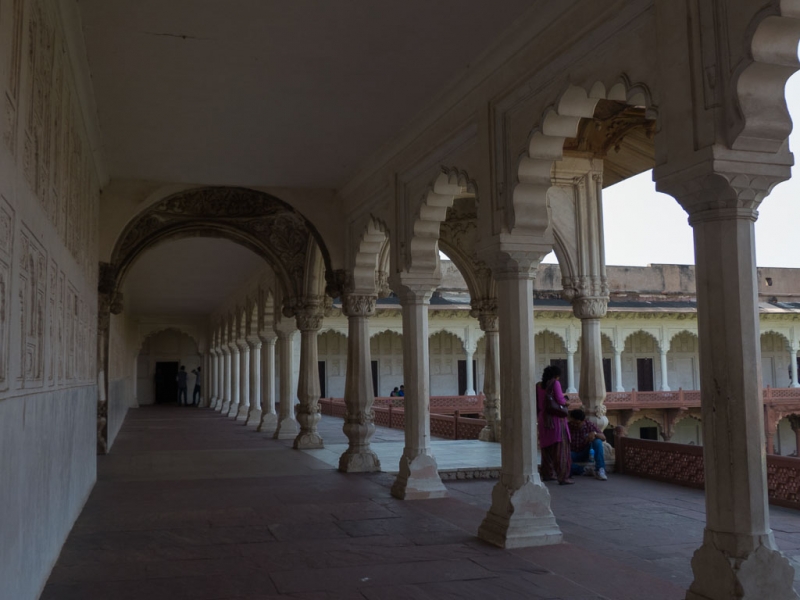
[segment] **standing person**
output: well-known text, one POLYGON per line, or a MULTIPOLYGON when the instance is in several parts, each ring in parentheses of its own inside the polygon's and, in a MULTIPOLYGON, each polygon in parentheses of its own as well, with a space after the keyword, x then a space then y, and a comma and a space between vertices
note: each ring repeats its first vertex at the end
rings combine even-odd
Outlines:
POLYGON ((557 479, 560 485, 569 485, 575 483, 570 477, 571 467, 570 436, 567 424, 567 400, 563 394, 560 383, 561 370, 556 366, 549 366, 544 369, 542 381, 536 384, 537 402, 537 415, 539 438, 542 456, 542 477, 544 481, 557 479))
POLYGON ((195 375, 195 382, 193 392, 193 397, 192 406, 198 406, 201 396, 201 381, 202 383, 201 367, 199 366, 191 372, 195 375))
POLYGON ((187 374, 184 366, 182 365, 180 368, 176 378, 178 385, 178 406, 188 404, 187 393, 187 374))
POLYGON ((397 396, 404 397, 405 395, 404 389, 404 385, 401 385, 399 390, 397 394, 397 396))
POLYGON ((607 437, 599 430, 595 424, 587 420, 584 411, 580 409, 576 409, 569 412, 569 419, 568 424, 570 436, 571 458, 573 464, 571 471, 572 476, 581 475, 594 476, 597 480, 607 481, 605 467, 603 443, 607 437), (591 449, 594 451, 595 467, 585 467, 573 463, 580 462, 589 462, 591 449))
POLYGON ((399 391, 398 387, 394 387, 390 394, 390 397, 396 397, 399 395, 399 391))

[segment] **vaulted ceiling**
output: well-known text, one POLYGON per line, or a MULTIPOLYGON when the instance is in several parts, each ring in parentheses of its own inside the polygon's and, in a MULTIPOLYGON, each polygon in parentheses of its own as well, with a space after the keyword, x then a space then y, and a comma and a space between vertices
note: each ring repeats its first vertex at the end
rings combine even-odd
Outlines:
POLYGON ((395 136, 455 78, 464 74, 481 54, 531 6, 529 0, 199 0, 78 0, 108 169, 111 177, 223 185, 339 188, 354 174, 360 164, 395 136))

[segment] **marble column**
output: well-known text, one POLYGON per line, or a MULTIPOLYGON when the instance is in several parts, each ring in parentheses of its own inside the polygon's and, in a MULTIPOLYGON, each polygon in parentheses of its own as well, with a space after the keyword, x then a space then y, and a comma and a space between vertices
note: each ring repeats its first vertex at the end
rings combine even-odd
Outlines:
POLYGON ((260 335, 260 339, 264 345, 262 353, 262 374, 261 381, 262 385, 261 398, 261 419, 256 430, 260 432, 274 433, 278 424, 278 417, 276 413, 275 372, 275 352, 276 336, 271 332, 265 335, 260 335))
POLYGON ((475 396, 476 394, 474 380, 473 363, 473 359, 476 348, 474 343, 470 339, 464 346, 466 358, 466 388, 465 395, 470 396, 475 396))
MULTIPOLYGON (((678 173, 659 174, 658 189, 672 194, 689 214, 694 238, 696 269, 697 320, 699 332, 700 378, 705 484, 706 522, 703 542, 692 558, 693 579, 686 600, 717 600, 798 599, 793 589, 794 568, 778 549, 769 525, 766 478, 764 412, 762 392, 760 337, 754 227, 758 204, 775 182, 772 165, 736 161, 733 153, 726 162, 714 154, 714 161, 702 162, 678 173), (715 168, 726 169, 724 173, 713 172, 715 168)), ((780 172, 788 175, 788 167, 780 172)))
POLYGON ((299 431, 299 425, 295 417, 292 368, 293 356, 293 334, 296 330, 295 324, 288 319, 283 319, 276 326, 278 350, 280 358, 280 389, 278 422, 273 437, 277 439, 295 439, 299 431))
POLYGON ((258 336, 251 336, 247 338, 250 349, 251 364, 250 367, 250 384, 249 388, 250 392, 249 401, 250 406, 245 424, 257 427, 261 422, 262 413, 261 402, 261 395, 262 391, 261 380, 262 374, 261 370, 262 366, 261 354, 262 342, 258 336))
POLYGON ((230 349, 225 343, 221 348, 223 356, 223 379, 222 402, 219 406, 218 410, 225 416, 230 408, 231 400, 232 387, 231 380, 231 358, 230 349))
POLYGON ((240 392, 239 396, 240 398, 238 408, 235 417, 237 421, 244 421, 246 424, 250 408, 250 348, 247 340, 243 339, 238 341, 238 345, 240 352, 240 392))
POLYGON ((492 505, 478 531, 479 538, 501 547, 510 548, 561 543, 562 535, 550 507, 550 493, 541 481, 537 466, 538 439, 536 415, 534 337, 532 272, 546 252, 510 251, 498 252, 491 265, 497 284, 500 345, 500 379, 502 412, 501 477, 492 490, 492 505))
POLYGON ((321 418, 319 404, 318 404, 321 392, 320 387, 318 359, 318 345, 317 336, 323 320, 323 299, 319 298, 307 299, 303 305, 294 308, 298 328, 301 333, 300 371, 298 385, 298 395, 299 403, 297 411, 297 420, 300 425, 300 429, 292 446, 296 449, 316 449, 324 447, 323 440, 318 431, 318 424, 321 418))
POLYGON ((791 414, 787 416, 792 430, 795 434, 796 438, 796 452, 797 456, 800 456, 800 415, 796 414, 791 414))
MULTIPOLYGON (((790 387, 795 388, 800 387, 800 383, 798 383, 798 375, 797 354, 800 349, 800 343, 796 342, 789 343, 789 345, 791 380, 790 387)), ((798 452, 798 456, 800 456, 800 452, 798 452)))
POLYGON ((624 388, 622 384, 622 363, 621 358, 622 354, 622 350, 615 348, 614 351, 614 368, 615 372, 614 391, 617 392, 625 392, 624 388))
POLYGON ((218 357, 217 348, 211 348, 210 352, 212 357, 211 362, 211 378, 210 385, 211 393, 210 408, 215 409, 219 400, 218 389, 218 357))
POLYGON ((484 417, 486 425, 479 435, 480 441, 493 442, 499 442, 501 434, 500 427, 500 376, 499 335, 496 299, 489 299, 477 303, 471 314, 479 319, 479 325, 485 336, 485 358, 483 391, 484 397, 484 417))
POLYGON ((662 347, 660 350, 660 358, 661 378, 661 382, 660 391, 670 391, 668 380, 668 358, 667 354, 668 350, 662 347))
POLYGON ((566 392, 569 393, 577 393, 577 390, 575 386, 575 379, 574 356, 577 349, 572 346, 571 345, 567 347, 567 378, 569 383, 566 392))
POLYGON ((444 497, 448 494, 439 476, 437 464, 430 447, 430 392, 428 308, 431 296, 437 284, 400 283, 392 287, 398 292, 402 311, 403 337, 403 366, 405 391, 404 406, 405 428, 405 444, 399 467, 399 471, 391 490, 392 495, 401 499, 422 499, 444 497))
POLYGON ((237 416, 240 399, 240 377, 241 373, 240 362, 240 352, 238 346, 234 341, 229 344, 230 354, 230 363, 231 397, 229 409, 225 414, 229 417, 235 418, 237 416))
POLYGON ((573 300, 573 311, 576 317, 581 320, 581 362, 579 396, 589 419, 603 431, 608 425, 604 403, 606 392, 605 381, 602 362, 602 339, 600 331, 600 321, 606 314, 608 298, 604 297, 578 297, 573 300))
POLYGON ((339 470, 343 472, 365 472, 380 471, 380 461, 370 447, 370 440, 375 432, 373 404, 374 398, 371 364, 369 320, 375 314, 376 296, 368 294, 359 295, 349 294, 344 299, 343 312, 348 318, 348 353, 344 399, 347 411, 343 430, 348 439, 349 444, 347 449, 341 456, 339 462, 339 470))

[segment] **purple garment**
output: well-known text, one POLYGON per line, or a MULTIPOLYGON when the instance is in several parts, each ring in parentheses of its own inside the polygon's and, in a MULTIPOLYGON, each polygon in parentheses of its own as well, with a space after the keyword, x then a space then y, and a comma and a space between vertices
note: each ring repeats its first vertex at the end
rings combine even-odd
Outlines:
MULTIPOLYGON (((536 387, 537 401, 537 421, 539 437, 539 446, 543 448, 562 441, 562 432, 565 432, 566 440, 569 441, 569 434, 566 417, 551 417, 555 428, 551 429, 545 427, 545 415, 544 411, 546 394, 545 390, 537 383, 536 387)), ((564 395, 559 381, 555 381, 553 385, 553 392, 558 403, 566 407, 568 402, 564 395)))

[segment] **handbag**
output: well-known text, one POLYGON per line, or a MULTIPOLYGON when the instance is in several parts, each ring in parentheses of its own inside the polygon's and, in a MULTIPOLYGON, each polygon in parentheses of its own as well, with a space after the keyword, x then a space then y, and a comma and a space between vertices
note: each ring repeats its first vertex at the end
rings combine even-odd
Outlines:
POLYGON ((545 404, 544 408, 547 415, 561 418, 565 418, 569 415, 567 408, 558 402, 555 396, 552 383, 545 389, 545 404))

